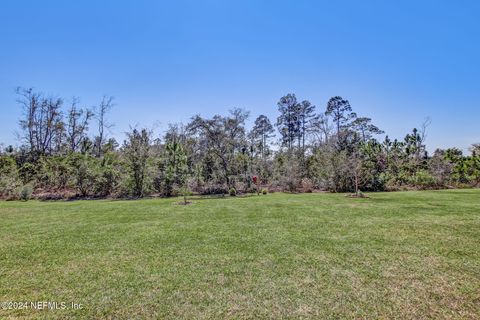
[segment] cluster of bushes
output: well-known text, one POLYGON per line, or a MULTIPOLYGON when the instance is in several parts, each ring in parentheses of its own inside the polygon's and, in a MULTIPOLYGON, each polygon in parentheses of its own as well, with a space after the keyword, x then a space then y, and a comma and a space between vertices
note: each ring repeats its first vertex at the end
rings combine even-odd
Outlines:
POLYGON ((72 153, 64 156, 44 156, 35 161, 29 161, 23 162, 24 158, 16 154, 5 154, 0 156, 0 197, 7 199, 28 199, 33 195, 38 198, 45 199, 56 199, 82 197, 95 197, 118 196, 126 194, 126 190, 122 185, 122 165, 115 154, 107 154, 100 159, 89 155, 72 153))
MULTIPOLYGON (((33 197, 37 199, 46 200, 74 199, 79 198, 101 198, 110 197, 114 198, 137 197, 149 195, 166 196, 178 196, 193 192, 201 195, 222 194, 229 194, 234 196, 238 193, 257 192, 254 188, 242 182, 233 183, 230 189, 223 183, 206 182, 187 173, 179 173, 177 168, 171 168, 172 164, 163 157, 162 150, 157 158, 149 155, 143 164, 137 159, 129 161, 121 151, 107 152, 101 157, 97 157, 91 154, 69 153, 65 155, 43 156, 34 161, 25 157, 20 153, 13 152, 0 154, 0 198, 10 200, 28 200, 33 197), (139 177, 138 171, 143 165, 144 169, 142 181, 137 181, 139 177)), ((268 189, 263 189, 261 193, 266 194, 268 189)))
MULTIPOLYGON (((145 171, 140 194, 135 180, 138 175, 135 171, 136 166, 130 166, 124 150, 109 151, 99 158, 91 154, 73 153, 58 155, 43 156, 33 161, 20 152, 3 152, 0 156, 0 197, 4 199, 16 199, 27 200, 33 197, 46 200, 61 199, 111 197, 130 197, 150 195, 169 196, 179 196, 191 191, 197 194, 228 194, 232 196, 248 192, 265 194, 270 191, 303 192, 312 192, 317 189, 333 191, 355 191, 352 178, 356 174, 351 172, 353 166, 345 156, 343 167, 341 157, 336 157, 334 170, 325 165, 320 168, 326 156, 335 157, 319 150, 308 157, 307 169, 304 174, 292 164, 273 166, 279 162, 278 155, 266 164, 273 165, 272 175, 264 177, 260 188, 248 182, 252 177, 239 175, 230 175, 230 188, 219 176, 216 181, 204 181, 210 177, 203 174, 193 174, 187 164, 183 171, 177 167, 173 168, 163 148, 158 146, 157 158, 151 154, 144 160, 145 171)), ((400 157, 392 156, 387 159, 383 148, 373 158, 362 157, 357 169, 358 189, 365 191, 423 189, 475 186, 480 185, 480 156, 475 152, 466 157, 459 149, 437 150, 432 157, 421 156, 419 161, 414 157, 400 157)))

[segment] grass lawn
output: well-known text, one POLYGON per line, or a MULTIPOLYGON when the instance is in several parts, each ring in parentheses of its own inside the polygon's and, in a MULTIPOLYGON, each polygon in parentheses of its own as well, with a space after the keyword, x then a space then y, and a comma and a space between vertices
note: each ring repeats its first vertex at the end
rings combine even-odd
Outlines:
POLYGON ((83 304, 80 310, 0 310, 0 319, 39 318, 192 318, 385 318, 412 319, 433 318, 480 319, 480 189, 414 192, 376 193, 367 199, 350 199, 341 194, 273 194, 243 198, 199 199, 187 206, 176 205, 179 199, 151 199, 136 201, 0 202, 0 301, 50 301, 83 304))

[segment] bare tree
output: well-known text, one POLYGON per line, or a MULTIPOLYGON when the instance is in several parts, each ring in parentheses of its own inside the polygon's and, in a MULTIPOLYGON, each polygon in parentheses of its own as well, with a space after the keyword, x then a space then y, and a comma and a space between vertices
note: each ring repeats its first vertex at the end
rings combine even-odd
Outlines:
POLYGON ((305 142, 307 134, 310 130, 312 126, 313 122, 315 118, 315 106, 308 101, 309 100, 305 100, 298 104, 297 112, 298 132, 298 142, 299 148, 302 152, 302 156, 305 156, 305 142))
POLYGON ((95 142, 96 146, 97 155, 100 157, 103 153, 103 146, 105 142, 106 138, 106 131, 110 130, 114 125, 107 120, 107 115, 109 111, 113 108, 114 104, 113 102, 114 98, 113 96, 107 97, 109 96, 103 96, 101 102, 96 111, 96 113, 98 124, 98 135, 95 142))
POLYGON ((312 124, 312 125, 309 131, 317 140, 319 145, 323 143, 328 143, 333 129, 331 123, 330 125, 329 117, 324 114, 319 114, 313 119, 312 124))
POLYGON ((16 101, 21 105, 23 113, 22 117, 19 122, 21 128, 24 132, 24 136, 20 138, 23 138, 29 145, 31 153, 36 150, 36 141, 35 143, 36 129, 35 120, 37 112, 40 108, 42 98, 41 94, 33 91, 33 87, 28 89, 20 87, 16 89, 16 93, 20 96, 16 101))
POLYGON ((423 122, 421 126, 421 128, 419 132, 421 141, 423 143, 425 143, 427 136, 428 127, 431 125, 431 119, 430 117, 426 117, 423 122))
POLYGON ((20 121, 20 126, 24 133, 23 139, 27 142, 30 148, 30 152, 36 154, 44 154, 51 153, 54 149, 53 142, 60 141, 59 136, 63 134, 63 116, 61 110, 63 104, 63 100, 59 98, 46 98, 40 93, 34 92, 33 88, 26 89, 24 88, 17 88, 16 92, 21 97, 17 100, 23 109, 23 117, 20 121))
POLYGON ((473 143, 469 149, 471 152, 473 157, 480 156, 480 143, 475 143, 474 145, 473 143))
POLYGON ((94 115, 91 110, 78 107, 79 102, 78 98, 74 97, 70 108, 68 112, 67 137, 68 144, 71 151, 75 152, 86 137, 86 133, 88 129, 88 125, 90 120, 94 115))
POLYGON ((356 148, 348 158, 347 162, 348 164, 348 171, 350 175, 353 179, 354 189, 356 196, 360 195, 360 185, 364 182, 364 178, 365 178, 362 171, 362 155, 360 150, 356 148))

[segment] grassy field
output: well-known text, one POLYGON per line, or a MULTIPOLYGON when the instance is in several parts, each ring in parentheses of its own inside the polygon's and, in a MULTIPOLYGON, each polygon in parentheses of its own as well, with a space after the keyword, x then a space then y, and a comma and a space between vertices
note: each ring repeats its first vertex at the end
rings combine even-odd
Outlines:
POLYGON ((369 199, 352 199, 340 194, 275 194, 242 198, 198 199, 188 206, 177 205, 178 199, 151 199, 138 201, 0 202, 0 301, 50 301, 82 304, 82 310, 0 310, 0 318, 133 318, 371 318, 413 319, 432 318, 480 319, 480 190, 453 190, 446 191, 382 193, 371 194, 369 199))

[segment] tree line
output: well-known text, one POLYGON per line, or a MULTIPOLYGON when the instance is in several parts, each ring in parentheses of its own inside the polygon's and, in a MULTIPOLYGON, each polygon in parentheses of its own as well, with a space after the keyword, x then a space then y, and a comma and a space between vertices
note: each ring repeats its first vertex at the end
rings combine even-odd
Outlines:
POLYGON ((257 116, 251 129, 245 126, 250 112, 237 108, 225 114, 207 118, 195 114, 187 124, 170 124, 162 136, 156 137, 148 128, 131 128, 122 144, 109 136, 113 125, 107 118, 114 107, 114 97, 104 96, 96 108, 82 107, 79 99, 74 98, 67 104, 65 99, 48 97, 30 88, 18 88, 17 93, 22 115, 19 121, 19 147, 8 146, 0 151, 0 197, 8 199, 29 198, 31 194, 40 199, 54 199, 84 197, 142 197, 150 195, 171 196, 190 193, 215 194, 254 192, 260 187, 270 191, 309 192, 320 190, 336 192, 351 192, 479 186, 480 182, 480 144, 472 145, 470 154, 466 155, 458 148, 438 149, 431 155, 427 152, 425 143, 428 121, 419 130, 415 128, 402 139, 392 139, 369 118, 356 114, 348 100, 339 96, 331 97, 323 108, 318 108, 308 100, 298 100, 295 94, 288 94, 280 98, 277 104, 278 115, 274 122, 264 115, 257 116))

